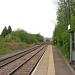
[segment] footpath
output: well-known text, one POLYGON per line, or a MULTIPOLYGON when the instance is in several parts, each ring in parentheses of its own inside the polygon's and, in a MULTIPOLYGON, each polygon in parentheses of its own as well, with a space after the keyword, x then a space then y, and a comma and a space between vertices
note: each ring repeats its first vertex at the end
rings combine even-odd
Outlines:
POLYGON ((54 63, 55 67, 55 75, 75 75, 75 74, 73 70, 70 66, 66 61, 63 56, 62 56, 60 52, 58 52, 58 51, 54 46, 52 50, 53 50, 54 63))

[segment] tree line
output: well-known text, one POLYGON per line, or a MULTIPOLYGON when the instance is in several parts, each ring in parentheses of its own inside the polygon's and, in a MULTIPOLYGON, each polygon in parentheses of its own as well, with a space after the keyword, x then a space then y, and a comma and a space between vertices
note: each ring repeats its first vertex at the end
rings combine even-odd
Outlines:
POLYGON ((42 35, 38 34, 32 34, 20 29, 15 30, 17 31, 12 31, 12 30, 11 26, 8 26, 8 28, 5 26, 1 34, 0 38, 2 41, 2 38, 4 38, 3 41, 5 40, 7 42, 21 42, 29 44, 41 42, 43 42, 44 38, 42 35))
MULTIPOLYGON (((60 49, 67 58, 69 58, 69 32, 68 28, 69 22, 69 9, 68 11, 69 7, 67 6, 67 2, 70 0, 59 0, 58 5, 57 18, 57 24, 54 31, 53 39, 53 43, 56 45, 58 45, 56 46, 60 48, 60 49)), ((71 29, 74 30, 75 30, 75 1, 73 0, 71 1, 73 2, 70 2, 71 6, 70 10, 71 8, 70 15, 71 29)))
POLYGON ((6 35, 12 32, 12 29, 10 25, 8 26, 8 30, 6 26, 4 28, 1 34, 1 36, 5 37, 6 35))

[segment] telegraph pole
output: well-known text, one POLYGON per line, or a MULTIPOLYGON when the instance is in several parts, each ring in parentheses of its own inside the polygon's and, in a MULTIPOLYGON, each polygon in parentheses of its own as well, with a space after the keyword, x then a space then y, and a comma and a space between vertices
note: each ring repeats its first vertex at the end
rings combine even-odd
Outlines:
POLYGON ((68 16, 67 14, 68 18, 68 23, 71 27, 71 7, 72 3, 71 5, 72 1, 73 0, 67 0, 67 4, 68 16))

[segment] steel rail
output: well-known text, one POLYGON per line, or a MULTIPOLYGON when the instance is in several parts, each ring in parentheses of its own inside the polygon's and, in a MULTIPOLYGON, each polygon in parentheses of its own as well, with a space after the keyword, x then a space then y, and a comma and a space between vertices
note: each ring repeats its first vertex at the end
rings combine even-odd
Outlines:
POLYGON ((0 68, 16 60, 29 53, 35 50, 39 47, 41 46, 35 46, 37 47, 30 48, 17 54, 11 56, 4 59, 0 60, 0 68))
MULTIPOLYGON (((36 53, 28 59, 25 61, 20 65, 9 73, 8 75, 13 75, 14 73, 15 72, 19 69, 26 63, 30 60, 35 56, 37 55, 35 54, 37 54, 47 46, 45 46, 42 48, 36 53)), ((33 66, 33 68, 34 68, 34 67, 33 66)), ((32 68, 32 70, 33 70, 33 69, 32 68)), ((30 73, 31 73, 31 72, 30 71, 30 73)))

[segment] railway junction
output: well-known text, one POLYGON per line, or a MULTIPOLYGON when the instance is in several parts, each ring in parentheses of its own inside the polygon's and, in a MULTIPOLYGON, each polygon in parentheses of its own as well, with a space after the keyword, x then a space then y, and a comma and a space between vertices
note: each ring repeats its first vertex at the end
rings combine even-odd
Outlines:
POLYGON ((45 44, 39 44, 41 45, 36 45, 32 47, 19 52, 13 53, 12 55, 10 54, 0 58, 0 75, 75 75, 75 72, 72 68, 68 63, 67 61, 63 56, 56 48, 56 47, 51 45, 45 44))

